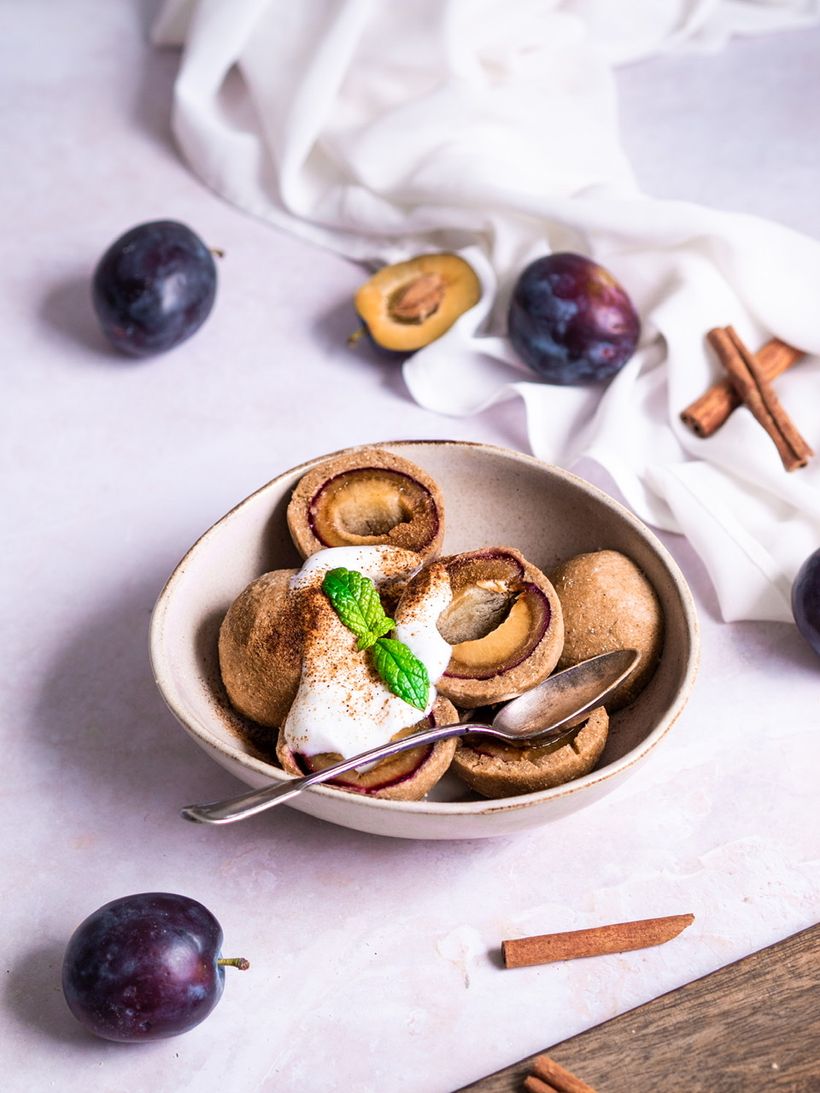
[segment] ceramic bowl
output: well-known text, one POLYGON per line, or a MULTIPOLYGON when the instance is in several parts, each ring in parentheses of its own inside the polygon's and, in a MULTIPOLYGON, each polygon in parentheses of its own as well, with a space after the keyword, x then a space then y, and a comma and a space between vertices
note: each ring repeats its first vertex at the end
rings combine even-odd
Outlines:
MULTIPOLYGON (((479 799, 448 774, 428 799, 419 802, 385 801, 318 786, 304 792, 289 805, 321 819, 358 830, 393 837, 435 839, 466 839, 506 835, 553 820, 593 803, 628 777, 663 739, 683 709, 694 680, 698 658, 698 626, 691 594, 675 562, 654 535, 632 514, 600 490, 573 475, 520 453, 487 445, 450 441, 404 441, 378 444, 414 461, 436 478, 444 494, 446 517, 445 554, 492 545, 514 546, 545 572, 573 554, 604 548, 620 550, 634 560, 655 587, 665 614, 665 644, 657 672, 634 704, 615 715, 606 750, 596 771, 561 787, 499 800, 479 799)), ((153 614, 150 635, 151 656, 157 684, 170 709, 195 742, 239 780, 254 788, 289 778, 252 744, 245 723, 229 708, 219 677, 217 650, 218 628, 231 602, 248 583, 267 570, 300 565, 286 526, 285 512, 292 489, 306 471, 329 456, 325 455, 277 476, 226 514, 197 541, 178 565, 161 592, 153 614)), ((225 797, 238 791, 226 778, 225 797)))

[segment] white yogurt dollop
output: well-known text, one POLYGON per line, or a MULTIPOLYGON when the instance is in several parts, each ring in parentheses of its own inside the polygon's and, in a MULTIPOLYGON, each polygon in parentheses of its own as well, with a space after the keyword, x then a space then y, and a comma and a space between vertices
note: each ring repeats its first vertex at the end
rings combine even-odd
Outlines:
POLYGON ((418 555, 400 548, 383 545, 368 546, 331 547, 316 552, 308 557, 299 571, 291 578, 290 587, 296 589, 319 585, 326 573, 335 568, 344 568, 357 571, 377 584, 389 577, 403 575, 410 576, 419 566, 418 555))
POLYGON ((452 655, 452 648, 437 629, 437 620, 454 598, 447 572, 442 568, 436 575, 431 587, 422 601, 403 610, 400 605, 396 612, 396 638, 408 646, 414 654, 427 668, 431 682, 437 682, 444 673, 452 655))
MULTIPOLYGON (((342 623, 328 599, 317 599, 313 606, 316 624, 306 633, 300 686, 283 727, 286 744, 295 752, 312 755, 335 752, 346 758, 384 743, 401 730, 421 720, 431 709, 437 694, 432 684, 426 710, 419 710, 392 693, 372 669, 369 652, 356 649, 356 636, 342 623)), ((341 567, 354 570, 372 579, 378 585, 388 579, 410 575, 419 566, 418 556, 392 546, 328 548, 310 556, 290 583, 293 590, 319 588, 327 571, 341 567)), ((398 611, 396 635, 425 664, 433 685, 441 677, 450 659, 450 648, 438 632, 435 621, 453 598, 446 573, 431 586, 429 594, 410 608, 404 617, 398 611)))

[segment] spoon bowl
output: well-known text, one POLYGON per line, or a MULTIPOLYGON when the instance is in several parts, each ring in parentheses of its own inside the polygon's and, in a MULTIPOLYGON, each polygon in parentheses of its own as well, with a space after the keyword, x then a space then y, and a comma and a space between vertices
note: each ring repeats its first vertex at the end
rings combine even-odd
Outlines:
POLYGON ((324 782, 357 767, 384 760, 400 752, 449 738, 467 735, 485 735, 512 745, 555 742, 572 733, 582 717, 600 704, 634 670, 641 656, 634 649, 611 651, 589 659, 553 675, 534 688, 502 706, 490 724, 468 721, 430 728, 345 759, 338 763, 282 785, 276 784, 210 804, 186 806, 180 813, 183 817, 194 822, 217 824, 231 823, 254 815, 290 800, 303 790, 324 782))
POLYGON ((622 649, 598 655, 552 675, 535 687, 502 706, 495 716, 490 727, 493 733, 506 742, 523 744, 535 741, 546 743, 566 734, 572 730, 574 722, 597 706, 634 670, 640 659, 640 653, 632 649, 622 649))

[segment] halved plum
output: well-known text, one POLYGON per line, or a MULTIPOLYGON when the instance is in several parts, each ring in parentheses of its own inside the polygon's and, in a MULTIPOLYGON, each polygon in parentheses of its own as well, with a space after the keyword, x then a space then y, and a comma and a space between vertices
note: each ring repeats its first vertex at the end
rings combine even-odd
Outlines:
MULTIPOLYGON (((426 346, 446 332, 460 316, 477 304, 481 296, 480 281, 471 266, 459 256, 451 253, 433 253, 381 268, 356 292, 355 307, 363 325, 361 332, 366 331, 377 345, 392 352, 406 354, 426 346)), ((348 340, 353 343, 361 336, 357 333, 348 340)))
POLYGON ((444 500, 435 481, 417 465, 384 449, 366 448, 330 459, 309 471, 300 481, 293 492, 287 513, 288 526, 295 545, 304 557, 326 547, 387 544, 414 551, 426 558, 435 555, 440 548, 444 533, 444 500))
POLYGON ((492 547, 451 556, 428 565, 408 583, 397 608, 397 617, 424 595, 436 568, 447 572, 453 599, 437 620, 438 631, 451 648, 451 659, 436 689, 459 706, 469 708, 496 703, 523 693, 547 677, 556 664, 563 645, 563 622, 560 602, 548 578, 512 547, 492 547))
MULTIPOLYGON (((325 784, 341 790, 392 800, 420 800, 440 779, 450 766, 456 747, 456 738, 402 752, 363 771, 350 771, 325 784)), ((342 760, 339 754, 322 754, 310 756, 293 752, 284 739, 284 733, 280 732, 277 748, 277 756, 284 770, 290 774, 301 775, 326 768, 342 760)), ((446 698, 438 697, 430 714, 415 724, 396 734, 393 739, 407 736, 426 728, 458 722, 458 713, 446 698)))

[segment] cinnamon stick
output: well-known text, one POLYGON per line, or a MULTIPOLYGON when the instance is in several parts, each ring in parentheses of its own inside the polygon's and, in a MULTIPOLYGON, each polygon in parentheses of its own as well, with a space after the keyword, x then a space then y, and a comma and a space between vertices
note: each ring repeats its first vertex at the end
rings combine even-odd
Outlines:
POLYGON ((737 394, 762 426, 776 447, 786 470, 792 471, 806 465, 813 452, 794 424, 769 383, 764 378, 754 356, 732 327, 714 329, 708 332, 707 338, 721 361, 737 394))
POLYGON ((529 1075, 524 1079, 523 1086, 526 1093, 558 1093, 556 1087, 548 1083, 533 1075, 529 1075))
POLYGON ((542 935, 502 941, 503 959, 507 968, 523 967, 573 959, 635 950, 662 944, 677 936, 694 921, 694 914, 685 914, 609 925, 588 929, 542 935))
MULTIPOLYGON (((700 437, 707 438, 713 435, 725 422, 731 414, 742 402, 728 378, 722 378, 681 412, 680 419, 700 437)), ((754 355, 766 382, 771 382, 804 356, 803 352, 777 338, 772 338, 754 355)))
MULTIPOLYGON (((532 1071, 536 1078, 546 1084, 548 1088, 556 1090, 560 1093, 596 1093, 593 1088, 577 1077, 546 1054, 541 1054, 532 1060, 532 1071)), ((533 1093, 541 1092, 533 1089, 533 1093)))

